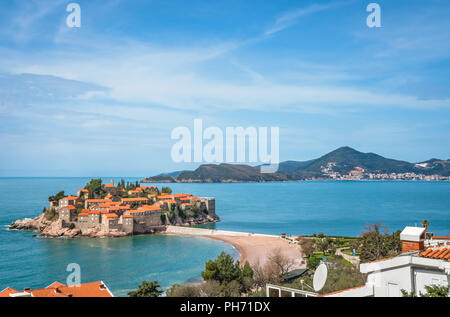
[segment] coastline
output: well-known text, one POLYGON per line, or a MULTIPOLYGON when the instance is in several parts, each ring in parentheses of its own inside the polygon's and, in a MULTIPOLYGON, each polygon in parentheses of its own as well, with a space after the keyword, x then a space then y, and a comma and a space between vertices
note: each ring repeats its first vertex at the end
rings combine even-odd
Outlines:
POLYGON ((274 235, 256 234, 252 233, 228 231, 209 229, 186 227, 178 227, 168 226, 166 230, 163 234, 198 236, 218 240, 232 245, 240 254, 240 262, 242 266, 246 261, 251 265, 263 265, 267 262, 270 255, 274 252, 279 250, 284 256, 293 260, 294 264, 294 268, 303 268, 306 266, 303 260, 301 248, 298 244, 293 243, 274 235))

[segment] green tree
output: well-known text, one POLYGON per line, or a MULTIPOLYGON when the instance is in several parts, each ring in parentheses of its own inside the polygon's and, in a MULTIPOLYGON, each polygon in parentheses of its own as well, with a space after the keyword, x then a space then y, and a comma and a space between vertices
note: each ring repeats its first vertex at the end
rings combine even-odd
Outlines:
POLYGON ((87 189, 89 193, 89 195, 88 195, 90 199, 101 197, 103 197, 107 194, 106 193, 102 188, 102 180, 100 179, 92 179, 85 187, 85 189, 87 189))
POLYGON ((131 297, 156 297, 160 296, 163 292, 160 288, 160 286, 157 281, 147 282, 148 281, 143 281, 136 291, 129 292, 128 295, 131 297))
POLYGON ((389 257, 395 256, 401 253, 401 248, 400 231, 397 231, 392 234, 384 234, 380 233, 381 225, 376 224, 366 226, 366 231, 361 235, 360 242, 359 250, 361 261, 364 262, 376 260, 384 258, 389 257))
POLYGON ((50 221, 54 221, 58 220, 59 216, 59 215, 55 208, 52 208, 48 209, 44 209, 44 215, 46 219, 50 221))
POLYGON ((164 193, 170 194, 172 193, 172 189, 169 187, 162 187, 161 192, 164 193))
POLYGON ((303 255, 307 258, 312 256, 314 252, 315 246, 314 242, 312 239, 308 239, 300 237, 299 236, 299 240, 303 255))
POLYGON ((414 291, 410 292, 405 291, 407 290, 401 289, 402 297, 418 297, 416 296, 414 291))
POLYGON ((428 229, 429 225, 429 221, 425 219, 425 221, 424 219, 421 223, 424 228, 428 229))
MULTIPOLYGON (((430 285, 432 286, 425 286, 426 293, 420 293, 420 297, 449 297, 450 293, 450 286, 430 285)), ((408 292, 402 288, 401 292, 403 297, 417 297, 414 291, 408 292)))
POLYGON ((57 201, 65 197, 65 192, 63 191, 61 191, 56 194, 56 195, 48 197, 49 202, 56 201, 57 201))
POLYGON ((421 297, 448 297, 450 294, 450 286, 430 285, 432 286, 425 286, 426 293, 420 293, 421 297))
POLYGON ((241 271, 239 265, 239 261, 234 262, 234 260, 228 253, 222 252, 216 260, 209 260, 205 266, 205 270, 201 274, 204 280, 215 280, 222 284, 227 284, 234 280, 238 280, 240 283, 242 276, 241 271))
POLYGON ((200 297, 201 295, 200 289, 198 286, 192 285, 184 285, 174 284, 168 289, 166 293, 167 297, 200 297))
POLYGON ((242 269, 242 277, 244 277, 253 278, 253 274, 254 274, 252 269, 249 263, 246 261, 242 269))

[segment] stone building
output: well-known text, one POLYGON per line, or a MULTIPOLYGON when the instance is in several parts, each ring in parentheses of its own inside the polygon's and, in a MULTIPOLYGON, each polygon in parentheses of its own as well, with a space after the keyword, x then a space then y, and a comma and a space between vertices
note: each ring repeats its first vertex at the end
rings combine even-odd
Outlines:
POLYGON ((201 200, 205 207, 208 212, 208 215, 214 218, 215 216, 216 218, 215 205, 215 199, 210 197, 202 197, 201 200))
POLYGON ((69 206, 59 208, 58 211, 59 215, 59 219, 60 219, 67 223, 70 222, 74 221, 76 217, 76 207, 72 205, 67 205, 69 206))

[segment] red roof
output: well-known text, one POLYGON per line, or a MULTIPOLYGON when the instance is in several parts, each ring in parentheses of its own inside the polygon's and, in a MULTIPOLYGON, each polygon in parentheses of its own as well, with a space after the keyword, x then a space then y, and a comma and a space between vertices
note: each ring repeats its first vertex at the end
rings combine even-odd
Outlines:
POLYGON ((148 198, 122 198, 122 202, 139 202, 148 201, 148 198))
POLYGON ((68 205, 67 208, 67 209, 71 210, 75 210, 76 208, 76 207, 72 205, 68 205))
POLYGON ((113 202, 109 199, 87 199, 86 202, 89 203, 102 203, 113 202))
POLYGON ((362 286, 358 286, 350 288, 337 291, 329 293, 322 295, 318 296, 320 297, 323 297, 332 295, 340 293, 351 290, 365 287, 367 285, 360 285, 362 286))
MULTIPOLYGON (((28 293, 33 297, 113 297, 113 295, 102 281, 87 283, 71 286, 67 286, 61 283, 57 282, 53 283, 47 287, 42 289, 30 290, 24 290, 28 293)), ((12 297, 9 295, 20 293, 22 292, 15 290, 11 288, 7 288, 0 293, 0 297, 12 297)))
POLYGON ((78 196, 68 196, 67 199, 70 200, 77 200, 78 198, 78 196))
POLYGON ((419 256, 427 258, 440 259, 450 261, 450 247, 439 247, 435 248, 431 247, 420 253, 419 252, 419 256))

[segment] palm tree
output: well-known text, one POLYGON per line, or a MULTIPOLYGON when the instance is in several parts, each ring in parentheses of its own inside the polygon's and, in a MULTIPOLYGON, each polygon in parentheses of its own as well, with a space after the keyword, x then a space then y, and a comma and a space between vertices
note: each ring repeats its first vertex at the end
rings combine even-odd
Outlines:
POLYGON ((428 219, 427 221, 426 219, 421 222, 422 226, 426 229, 428 229, 429 225, 428 219))

